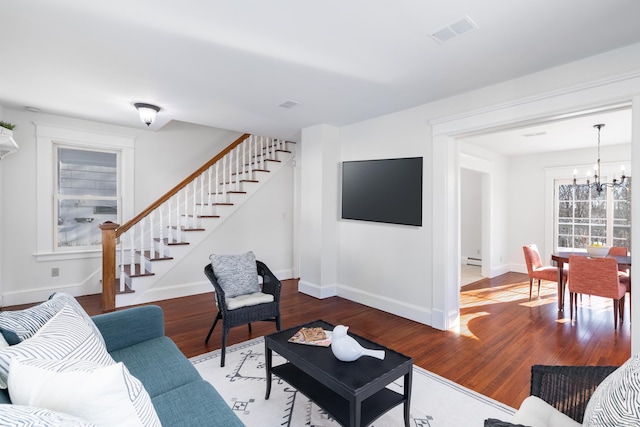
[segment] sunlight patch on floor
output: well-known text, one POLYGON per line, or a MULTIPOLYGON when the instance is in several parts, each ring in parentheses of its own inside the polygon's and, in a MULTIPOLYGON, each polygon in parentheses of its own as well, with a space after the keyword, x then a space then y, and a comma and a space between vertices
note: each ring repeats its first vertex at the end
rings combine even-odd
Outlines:
POLYGON ((478 340, 480 339, 472 333, 468 326, 470 322, 476 319, 482 317, 487 316, 491 313, 485 312, 473 312, 475 313, 465 314, 460 316, 459 334, 462 336, 478 340))
POLYGON ((533 299, 530 301, 528 301, 520 303, 519 305, 527 307, 533 307, 542 306, 550 304, 557 304, 557 301, 554 299, 533 299))

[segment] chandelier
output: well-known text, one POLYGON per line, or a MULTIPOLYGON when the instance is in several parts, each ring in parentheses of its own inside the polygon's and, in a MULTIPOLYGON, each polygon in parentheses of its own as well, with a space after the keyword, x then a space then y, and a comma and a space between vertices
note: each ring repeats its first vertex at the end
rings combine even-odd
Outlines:
POLYGON ((578 184, 576 177, 576 169, 574 172, 573 185, 575 186, 579 185, 588 187, 596 190, 599 196, 607 187, 620 187, 625 185, 629 176, 626 176, 624 170, 624 164, 621 168, 621 175, 620 180, 613 178, 612 182, 601 182, 600 149, 600 136, 601 128, 605 126, 604 124, 595 124, 593 127, 598 129, 597 152, 597 163, 594 168, 593 182, 587 179, 586 184, 578 184))

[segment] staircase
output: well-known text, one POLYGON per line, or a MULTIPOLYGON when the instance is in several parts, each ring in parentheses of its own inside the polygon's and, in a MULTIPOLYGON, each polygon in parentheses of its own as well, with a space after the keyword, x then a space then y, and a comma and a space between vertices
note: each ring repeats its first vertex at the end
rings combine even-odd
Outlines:
POLYGON ((280 168, 293 157, 292 142, 245 134, 144 210, 123 225, 107 222, 101 225, 103 254, 102 277, 102 310, 106 311, 140 302, 142 294, 151 290, 156 282, 179 261, 188 255, 190 246, 195 246, 211 234, 222 221, 227 218, 280 168))

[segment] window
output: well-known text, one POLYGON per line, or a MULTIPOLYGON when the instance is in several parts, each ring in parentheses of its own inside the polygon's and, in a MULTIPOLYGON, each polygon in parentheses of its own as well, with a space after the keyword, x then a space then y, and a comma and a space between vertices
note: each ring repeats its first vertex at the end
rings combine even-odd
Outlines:
POLYGON ((608 246, 622 246, 631 250, 631 205, 630 200, 631 192, 630 183, 623 187, 608 188, 599 195, 595 189, 580 185, 576 186, 569 180, 556 180, 556 217, 555 242, 559 250, 566 249, 583 248, 592 243, 598 242, 608 246))
POLYGON ((118 222, 132 217, 134 205, 133 194, 134 151, 135 141, 134 137, 80 128, 66 127, 43 123, 35 123, 37 140, 36 150, 37 210, 37 250, 34 255, 38 261, 45 261, 87 258, 97 258, 101 256, 101 231, 98 226, 106 221, 118 222))
POLYGON ((54 196, 55 200, 54 207, 56 214, 53 219, 57 224, 57 232, 55 238, 56 248, 70 248, 93 247, 101 245, 101 231, 98 226, 106 221, 119 222, 118 215, 120 202, 119 191, 119 157, 117 152, 78 149, 56 144, 55 153, 56 190, 54 196))

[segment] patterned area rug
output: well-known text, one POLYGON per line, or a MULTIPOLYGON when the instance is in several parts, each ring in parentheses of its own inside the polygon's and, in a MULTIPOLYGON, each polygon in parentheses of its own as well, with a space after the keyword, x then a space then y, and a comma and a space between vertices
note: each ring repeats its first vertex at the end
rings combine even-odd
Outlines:
MULTIPOLYGON (((213 384, 246 426, 267 427, 285 426, 290 427, 305 426, 326 427, 339 425, 324 411, 287 383, 274 376, 270 398, 265 400, 266 385, 264 359, 264 339, 260 337, 227 348, 225 367, 220 368, 220 350, 210 352, 190 359, 203 378, 213 384)), ((486 418, 494 418, 509 421, 514 413, 514 409, 414 365, 411 402, 411 425, 417 427, 482 427, 486 418)), ((377 427, 404 426, 402 404, 385 414, 371 425, 377 427)), ((394 390, 403 393, 403 381, 399 379, 388 387, 394 390)), ((275 353, 273 363, 277 365, 286 361, 275 353)))

